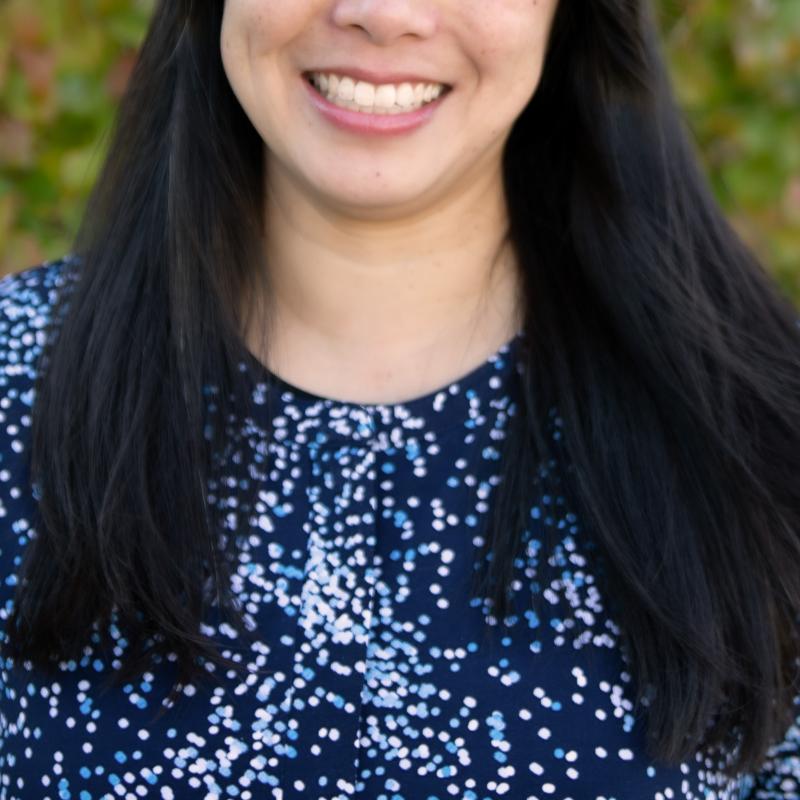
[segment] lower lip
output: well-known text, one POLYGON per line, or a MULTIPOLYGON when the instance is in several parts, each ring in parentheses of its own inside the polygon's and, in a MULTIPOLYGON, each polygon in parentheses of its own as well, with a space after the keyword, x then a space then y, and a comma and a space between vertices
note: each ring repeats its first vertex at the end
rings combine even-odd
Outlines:
POLYGON ((413 111, 395 114, 373 114, 356 111, 337 106, 326 98, 304 77, 303 82, 313 104, 328 121, 340 128, 354 133, 387 136, 403 134, 419 128, 430 120, 445 98, 449 94, 449 90, 444 91, 438 98, 413 111))

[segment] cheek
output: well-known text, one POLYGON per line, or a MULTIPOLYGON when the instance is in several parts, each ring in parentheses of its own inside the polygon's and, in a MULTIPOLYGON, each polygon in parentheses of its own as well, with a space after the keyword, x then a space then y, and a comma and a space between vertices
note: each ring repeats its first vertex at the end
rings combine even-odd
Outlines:
POLYGON ((510 0, 507 4, 517 13, 509 13, 503 21, 510 24, 501 26, 496 24, 490 28, 483 47, 484 73, 486 84, 512 117, 516 117, 524 108, 535 93, 541 78, 552 24, 555 2, 527 0, 524 6, 516 0, 510 0))
POLYGON ((290 36, 292 2, 288 0, 226 0, 222 20, 220 36, 220 49, 225 74, 232 89, 255 125, 260 104, 258 98, 264 95, 262 83, 270 71, 269 66, 275 53, 280 52, 281 43, 290 36))
POLYGON ((495 0, 491 4, 485 0, 460 0, 472 14, 464 18, 465 51, 472 64, 480 100, 471 113, 477 113, 476 129, 482 127, 491 140, 505 134, 529 102, 539 85, 557 0, 495 0))
POLYGON ((232 64, 251 58, 270 54, 292 39, 305 25, 310 3, 299 0, 226 0, 223 13, 220 42, 224 60, 232 64))
POLYGON ((558 0, 496 0, 492 3, 485 0, 461 0, 463 17, 479 75, 486 80, 500 78, 505 81, 517 74, 517 80, 507 83, 504 91, 509 91, 518 86, 520 81, 526 86, 536 83, 542 66, 558 0))
POLYGON ((249 43, 246 33, 247 28, 245 22, 248 15, 248 7, 252 4, 243 0, 226 0, 222 20, 220 36, 220 50, 225 72, 234 91, 238 94, 246 65, 249 43))

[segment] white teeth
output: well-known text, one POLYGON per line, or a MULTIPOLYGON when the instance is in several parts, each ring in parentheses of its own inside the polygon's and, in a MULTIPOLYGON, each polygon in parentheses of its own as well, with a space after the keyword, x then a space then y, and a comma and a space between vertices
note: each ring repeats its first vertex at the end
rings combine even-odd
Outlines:
MULTIPOLYGON (((395 105, 397 92, 393 85, 381 85, 376 90, 374 94, 374 104, 376 108, 385 109, 390 109, 395 105)), ((364 105, 370 105, 367 103, 361 103, 364 105)))
POLYGON ((354 99, 355 89, 355 83, 350 77, 345 77, 340 80, 338 88, 338 97, 344 100, 350 101, 354 99))
POLYGON ((375 85, 365 81, 355 81, 352 77, 332 74, 312 73, 310 77, 313 84, 328 100, 338 105, 367 113, 394 114, 415 110, 425 104, 439 98, 445 87, 441 84, 426 84, 420 83, 413 85, 409 83, 375 85))
POLYGON ((410 83, 403 83, 398 88, 396 94, 396 101, 397 105, 406 108, 410 107, 414 101, 414 90, 410 83))
MULTIPOLYGON (((353 100, 354 99, 357 104, 366 107, 370 107, 374 105, 375 101, 376 89, 374 85, 361 81, 356 84, 353 100)), ((341 96, 341 86, 339 95, 341 96)))

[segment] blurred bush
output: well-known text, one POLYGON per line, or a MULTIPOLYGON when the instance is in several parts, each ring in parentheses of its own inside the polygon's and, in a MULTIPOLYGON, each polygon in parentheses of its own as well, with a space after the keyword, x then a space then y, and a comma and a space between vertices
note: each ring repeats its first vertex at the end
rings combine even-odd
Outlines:
MULTIPOLYGON (((0 0, 0 273, 15 271, 68 251, 81 215, 83 204, 100 166, 115 108, 124 89, 154 0, 36 0, 0 0)), ((679 99, 716 194, 735 226, 792 296, 800 302, 800 0, 655 0, 679 99)))
POLYGON ((796 0, 657 0, 666 47, 676 90, 716 195, 740 235, 752 246, 796 302, 800 302, 800 2, 796 0))
POLYGON ((150 0, 13 0, 0 0, 0 273, 15 271, 69 251, 87 195, 99 169, 115 108, 123 92, 153 4, 150 0))

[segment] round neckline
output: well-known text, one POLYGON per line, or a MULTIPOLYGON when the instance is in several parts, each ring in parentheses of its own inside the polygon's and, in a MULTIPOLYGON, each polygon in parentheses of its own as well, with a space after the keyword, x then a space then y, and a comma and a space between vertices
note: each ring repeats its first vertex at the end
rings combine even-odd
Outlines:
POLYGON ((292 435, 298 434, 307 425, 322 426, 336 439, 367 439, 379 431, 393 429, 393 435, 402 438, 420 428, 442 434, 450 430, 488 422, 488 418, 498 413, 512 401, 511 374, 515 367, 519 369, 518 353, 525 333, 521 330, 472 369, 432 390, 403 401, 363 403, 321 395, 295 385, 271 371, 247 349, 245 355, 255 387, 253 398, 258 405, 264 405, 270 418, 277 416, 284 420, 291 419, 298 428, 292 435))
POLYGON ((445 383, 432 390, 405 400, 374 402, 362 402, 323 395, 298 386, 271 371, 248 350, 248 354, 261 374, 260 380, 268 383, 282 393, 287 392, 291 394, 296 402, 300 402, 304 405, 311 405, 321 403, 343 407, 359 408, 364 410, 375 409, 408 408, 419 405, 427 406, 439 395, 457 387, 462 391, 481 383, 481 379, 488 373, 492 372, 498 361, 505 360, 516 351, 519 343, 523 336, 523 332, 519 330, 512 338, 507 340, 491 354, 478 364, 460 376, 445 383))

